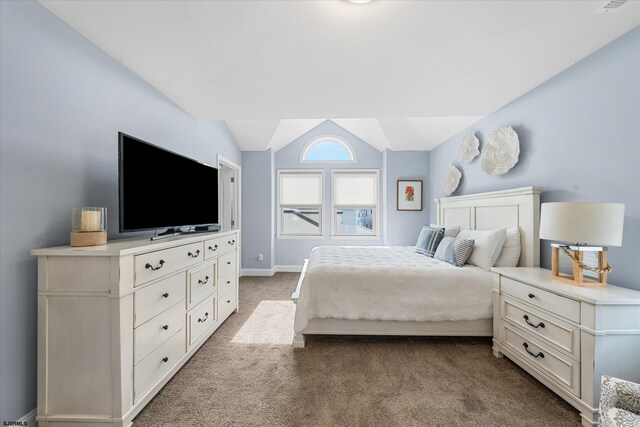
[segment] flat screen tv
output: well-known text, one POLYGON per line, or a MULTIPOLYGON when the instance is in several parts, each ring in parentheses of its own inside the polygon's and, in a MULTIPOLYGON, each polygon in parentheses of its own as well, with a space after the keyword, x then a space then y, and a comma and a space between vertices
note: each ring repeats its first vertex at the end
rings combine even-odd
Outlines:
POLYGON ((120 232, 166 229, 172 234, 182 227, 196 227, 204 229, 208 226, 218 226, 218 169, 156 146, 120 132, 119 137, 119 226, 120 232))

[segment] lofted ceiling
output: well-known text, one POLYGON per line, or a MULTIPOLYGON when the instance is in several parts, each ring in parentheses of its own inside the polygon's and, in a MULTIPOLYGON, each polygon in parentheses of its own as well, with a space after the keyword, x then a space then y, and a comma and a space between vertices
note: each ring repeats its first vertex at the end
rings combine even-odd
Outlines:
POLYGON ((100 1, 68 1, 40 0, 45 7, 197 119, 225 119, 243 150, 278 149, 328 118, 380 150, 428 150, 478 120, 501 107, 640 24, 640 1, 630 1, 610 13, 596 13, 603 0, 507 1, 429 1, 375 0, 366 4, 355 4, 342 0, 274 1, 100 1))

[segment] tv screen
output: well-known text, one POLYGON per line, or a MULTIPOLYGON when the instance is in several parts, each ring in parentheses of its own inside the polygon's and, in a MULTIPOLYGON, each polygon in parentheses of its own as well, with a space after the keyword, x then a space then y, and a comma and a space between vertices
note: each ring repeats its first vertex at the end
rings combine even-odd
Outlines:
POLYGON ((213 225, 218 223, 218 170, 210 166, 166 150, 120 132, 119 137, 119 196, 120 232, 196 226, 213 225))

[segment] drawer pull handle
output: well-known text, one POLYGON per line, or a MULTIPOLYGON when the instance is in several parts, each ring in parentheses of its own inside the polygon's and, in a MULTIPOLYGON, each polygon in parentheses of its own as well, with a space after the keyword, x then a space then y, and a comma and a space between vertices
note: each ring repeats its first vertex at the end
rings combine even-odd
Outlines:
POLYGON ((229 284, 232 282, 228 281, 225 283, 229 284))
POLYGON ((536 358, 541 357, 539 358, 543 358, 545 357, 543 353, 542 352, 538 352, 537 354, 532 353, 528 348, 529 347, 527 343, 525 343, 527 342, 523 343, 523 347, 524 347, 526 352, 532 356, 536 358))
POLYGON ((159 265, 156 267, 152 266, 150 263, 146 263, 145 268, 146 269, 151 269, 152 271, 156 271, 161 269, 164 266, 165 262, 162 258, 159 262, 159 265))
POLYGON ((169 359, 168 357, 165 357, 161 360, 165 363, 167 363, 169 359))
POLYGON ((169 293, 165 293, 161 295, 165 298, 168 298, 169 297, 169 293))
POLYGON ((170 325, 165 325, 161 327, 163 328, 161 329, 168 330, 169 326, 170 325))
POLYGON ((228 241, 229 246, 230 245, 234 245, 235 244, 235 240, 230 240, 232 241, 228 241))
POLYGON ((536 296, 534 294, 530 293, 528 295, 529 298, 533 298, 536 296))
POLYGON ((216 251, 218 247, 218 246, 216 243, 213 247, 211 246, 210 246, 207 248, 211 251, 216 251))
POLYGON ((191 252, 188 252, 188 256, 192 257, 193 258, 197 258, 200 254, 200 250, 196 250, 195 254, 191 252))
POLYGON ((229 261, 228 260, 227 265, 231 265, 231 262, 229 261))
POLYGON ((232 301, 228 300, 225 302, 229 303, 232 301))
POLYGON ((199 281, 198 279, 198 283, 200 284, 204 284, 208 283, 209 277, 210 276, 205 276, 205 280, 204 281, 200 279, 199 281))
POLYGON ((524 314, 523 318, 528 325, 534 328, 545 328, 545 324, 542 322, 540 322, 536 325, 532 324, 534 323, 529 322, 529 318, 528 315, 524 314))
POLYGON ((207 311, 205 314, 205 317, 203 319, 199 318, 198 317, 198 322, 201 323, 205 322, 208 318, 209 314, 207 311))

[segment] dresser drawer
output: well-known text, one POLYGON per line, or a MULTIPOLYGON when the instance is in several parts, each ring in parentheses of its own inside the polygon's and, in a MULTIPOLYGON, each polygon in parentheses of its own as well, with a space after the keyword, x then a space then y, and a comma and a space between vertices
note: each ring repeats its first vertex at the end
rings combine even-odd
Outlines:
POLYGON ((138 364, 143 359, 165 342, 178 331, 185 327, 185 310, 182 301, 178 303, 134 329, 134 364, 138 364))
POLYGON ((232 290, 218 297, 218 319, 223 320, 230 312, 234 311, 237 307, 237 294, 236 289, 232 289, 232 290))
POLYGON ((219 237, 215 238, 205 241, 205 258, 209 259, 218 255, 229 251, 235 249, 235 246, 237 246, 237 240, 236 242, 237 235, 233 234, 225 237, 219 237))
POLYGON ((501 288, 503 292, 538 307, 580 324, 580 302, 575 300, 552 293, 505 277, 501 277, 501 288))
POLYGON ((199 301, 204 296, 216 290, 216 283, 215 264, 209 264, 207 266, 188 271, 188 296, 189 306, 199 301))
POLYGON ((138 290, 134 294, 134 327, 138 326, 177 303, 185 299, 186 289, 186 273, 182 272, 169 277, 138 290))
POLYGON ((219 293, 224 294, 236 288, 235 287, 237 279, 236 253, 232 252, 221 256, 218 260, 218 275, 219 293))
POLYGON ((516 353, 530 364, 535 366, 542 371, 557 384, 576 396, 580 398, 580 363, 559 353, 554 351, 540 341, 534 338, 528 333, 522 332, 507 323, 502 323, 504 338, 504 345, 516 353))
POLYGON ((164 276, 171 273, 198 263, 204 260, 204 249, 203 242, 200 242, 157 251, 135 256, 135 286, 164 276))
POLYGON ((506 296, 501 296, 500 314, 502 318, 511 322, 526 330, 531 334, 545 343, 556 347, 575 360, 580 362, 580 331, 578 326, 560 320, 533 308, 513 298, 506 296))
POLYGON ((207 330, 211 328, 216 322, 216 296, 212 295, 203 301, 191 310, 188 313, 189 335, 189 343, 190 345, 197 341, 200 336, 207 330))
POLYGON ((185 330, 183 329, 174 335, 167 341, 141 361, 139 364, 134 367, 134 402, 137 401, 172 368, 181 358, 186 353, 185 338, 185 330))

